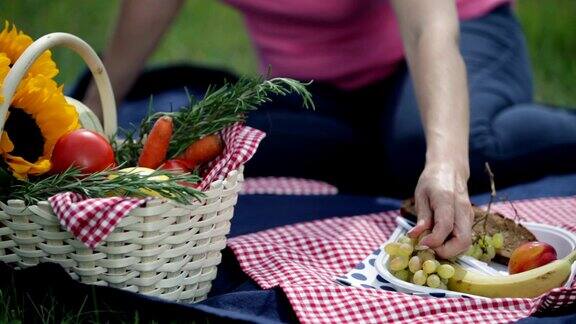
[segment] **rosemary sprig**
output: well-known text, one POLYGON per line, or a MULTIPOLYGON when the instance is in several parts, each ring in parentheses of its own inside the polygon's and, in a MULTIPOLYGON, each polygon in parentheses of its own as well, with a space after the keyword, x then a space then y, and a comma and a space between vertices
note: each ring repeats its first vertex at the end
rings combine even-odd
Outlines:
POLYGON ((19 181, 12 188, 9 199, 22 199, 28 204, 36 203, 58 193, 70 191, 94 198, 112 196, 147 197, 152 194, 173 200, 182 204, 189 204, 191 200, 200 198, 204 196, 202 192, 196 189, 182 185, 183 182, 196 183, 201 179, 196 174, 179 174, 158 170, 147 175, 138 174, 134 172, 120 172, 116 169, 110 169, 87 175, 82 175, 79 170, 70 168, 62 173, 53 175, 40 179, 19 181))
MULTIPOLYGON (((163 115, 168 115, 173 118, 174 130, 168 153, 168 158, 173 158, 179 155, 191 144, 204 136, 215 133, 236 122, 244 121, 246 114, 263 104, 272 100, 270 96, 275 95, 283 96, 292 93, 300 95, 303 100, 303 106, 307 108, 315 108, 310 93, 306 88, 308 84, 286 78, 275 78, 270 80, 242 78, 234 84, 227 83, 218 89, 209 88, 203 99, 197 100, 191 96, 189 105, 178 111, 169 113, 163 112, 148 115, 139 126, 139 135, 147 134, 156 119, 163 115)), ((122 133, 125 140, 115 146, 119 162, 135 166, 142 144, 142 136, 135 138, 136 131, 122 133)))
POLYGON ((251 79, 242 79, 233 85, 227 84, 215 91, 209 90, 203 99, 173 114, 174 126, 174 131, 170 145, 168 156, 175 157, 184 151, 190 144, 204 136, 217 132, 236 122, 244 120, 246 113, 271 100, 270 94, 285 96, 290 93, 302 95, 304 107, 313 107, 311 95, 303 84, 295 80, 283 78, 276 78, 271 80, 251 79))

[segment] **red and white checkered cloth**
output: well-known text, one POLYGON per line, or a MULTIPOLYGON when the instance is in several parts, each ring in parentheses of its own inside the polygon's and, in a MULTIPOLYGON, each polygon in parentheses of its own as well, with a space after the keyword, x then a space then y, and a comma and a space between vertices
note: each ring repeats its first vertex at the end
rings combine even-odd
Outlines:
POLYGON ((53 196, 48 199, 61 224, 80 241, 90 248, 94 248, 111 233, 121 219, 131 211, 136 208, 146 203, 146 199, 131 198, 125 197, 95 198, 89 199, 79 194, 70 192, 65 192, 53 196))
MULTIPOLYGON (((79 240, 92 249, 102 242, 114 229, 120 220, 132 210, 146 203, 147 199, 138 199, 126 197, 94 198, 89 199, 79 194, 69 192, 65 192, 53 196, 48 199, 61 224, 79 240)), ((248 161, 255 153, 259 144, 266 134, 258 130, 240 124, 236 124, 221 131, 221 137, 225 144, 225 148, 222 154, 209 164, 206 169, 205 174, 199 188, 206 189, 214 181, 225 178, 229 172, 236 169, 248 161)))
POLYGON ((221 137, 225 144, 224 152, 214 160, 209 163, 200 186, 201 189, 207 189, 212 182, 226 177, 230 171, 235 170, 253 157, 261 141, 265 137, 265 133, 259 130, 238 123, 221 131, 221 137))
MULTIPOLYGON (((504 298, 490 299, 421 297, 390 291, 358 288, 339 285, 333 281, 335 277, 348 271, 384 242, 396 227, 395 218, 400 212, 392 211, 378 214, 315 221, 282 227, 230 239, 228 244, 235 254, 243 270, 264 289, 279 287, 285 292, 299 320, 305 323, 329 323, 348 322, 371 323, 394 322, 425 323, 445 322, 460 323, 501 323, 514 321, 541 311, 573 306, 576 302, 576 286, 569 288, 559 288, 537 298, 504 298)), ((568 198, 552 198, 515 202, 515 207, 526 220, 549 224, 576 231, 576 197, 568 198)), ((511 216, 509 204, 496 204, 495 208, 511 216)))
POLYGON ((338 189, 334 186, 321 181, 298 178, 276 177, 256 177, 245 179, 240 193, 245 195, 258 194, 287 195, 335 195, 338 193, 338 189))

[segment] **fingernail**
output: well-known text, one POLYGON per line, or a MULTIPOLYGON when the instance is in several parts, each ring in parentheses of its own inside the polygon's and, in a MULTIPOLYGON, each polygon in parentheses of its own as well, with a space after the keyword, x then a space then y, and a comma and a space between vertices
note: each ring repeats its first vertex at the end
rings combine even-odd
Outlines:
POLYGON ((429 242, 428 241, 430 240, 426 239, 422 239, 422 241, 421 239, 419 243, 418 241, 418 245, 428 247, 426 248, 431 249, 433 248, 429 242))
POLYGON ((431 248, 425 245, 418 245, 414 247, 415 251, 416 249, 417 251, 430 249, 431 248))

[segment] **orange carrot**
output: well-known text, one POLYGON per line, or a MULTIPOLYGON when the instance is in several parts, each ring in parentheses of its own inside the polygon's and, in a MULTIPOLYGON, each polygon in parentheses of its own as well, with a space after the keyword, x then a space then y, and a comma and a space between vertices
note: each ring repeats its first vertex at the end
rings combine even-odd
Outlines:
POLYGON ((185 160, 196 165, 199 165, 210 161, 222 153, 224 146, 222 140, 218 134, 213 134, 206 136, 191 144, 178 158, 185 160))
POLYGON ((152 128, 144 145, 138 161, 138 166, 155 169, 159 167, 165 160, 173 130, 173 122, 171 116, 163 116, 156 121, 152 128))

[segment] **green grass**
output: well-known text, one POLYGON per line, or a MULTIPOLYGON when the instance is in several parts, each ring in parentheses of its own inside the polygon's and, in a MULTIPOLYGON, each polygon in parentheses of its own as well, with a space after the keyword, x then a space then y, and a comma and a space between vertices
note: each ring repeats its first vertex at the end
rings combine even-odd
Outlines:
POLYGON ((574 32, 576 28, 576 0, 566 0, 545 1, 537 0, 524 0, 517 2, 520 20, 526 33, 531 57, 536 85, 536 100, 561 106, 576 108, 576 36, 574 32))
MULTIPOLYGON (((67 309, 65 305, 59 305, 57 300, 52 296, 48 295, 40 302, 26 293, 22 293, 15 290, 6 289, 6 291, 0 289, 0 323, 9 323, 14 324, 34 322, 41 323, 72 323, 95 322, 100 322, 100 312, 96 311, 86 311, 86 304, 87 298, 83 301, 77 309, 67 309)), ((131 314, 131 322, 136 323, 138 319, 137 313, 131 314)))
MULTIPOLYGON (((183 11, 153 57, 150 64, 164 64, 186 61, 212 66, 224 67, 242 74, 252 74, 256 72, 257 63, 240 15, 232 9, 217 1, 187 1, 183 11)), ((540 0, 523 0, 517 2, 517 11, 526 32, 535 75, 537 100, 555 105, 576 107, 576 91, 572 91, 576 78, 576 61, 573 56, 576 51, 575 19, 576 1, 566 0, 544 1, 540 0)), ((54 31, 64 31, 73 33, 85 39, 98 50, 102 49, 117 13, 117 1, 85 0, 81 2, 70 0, 49 1, 38 0, 0 1, 0 17, 14 22, 28 33, 35 37, 54 31)), ((67 49, 59 49, 54 52, 61 69, 60 81, 71 85, 83 67, 80 60, 67 49)))

